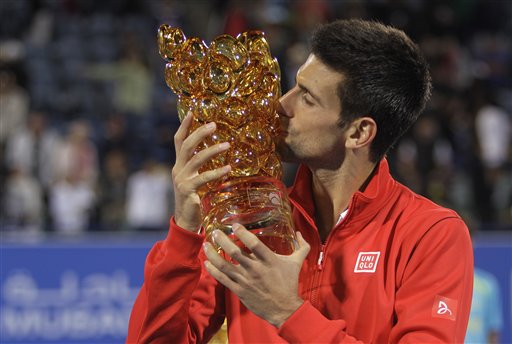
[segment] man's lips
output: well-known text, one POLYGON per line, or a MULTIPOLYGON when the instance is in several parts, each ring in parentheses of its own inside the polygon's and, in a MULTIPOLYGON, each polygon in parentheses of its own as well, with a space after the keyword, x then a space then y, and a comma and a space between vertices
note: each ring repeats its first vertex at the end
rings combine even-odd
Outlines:
POLYGON ((277 136, 283 136, 283 137, 288 135, 288 131, 285 129, 281 127, 277 130, 277 136))
POLYGON ((284 136, 288 135, 288 123, 284 123, 284 121, 280 121, 280 125, 278 129, 279 129, 278 132, 279 135, 284 136))

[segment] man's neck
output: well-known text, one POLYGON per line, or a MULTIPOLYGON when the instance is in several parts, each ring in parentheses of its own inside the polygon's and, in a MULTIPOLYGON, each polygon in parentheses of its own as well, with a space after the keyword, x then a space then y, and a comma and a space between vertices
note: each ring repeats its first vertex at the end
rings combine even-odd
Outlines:
POLYGON ((338 170, 312 169, 312 185, 313 197, 315 204, 315 222, 319 231, 322 241, 326 239, 331 230, 336 224, 341 213, 347 208, 354 193, 365 188, 371 174, 375 167, 375 163, 352 163, 345 161, 338 170))

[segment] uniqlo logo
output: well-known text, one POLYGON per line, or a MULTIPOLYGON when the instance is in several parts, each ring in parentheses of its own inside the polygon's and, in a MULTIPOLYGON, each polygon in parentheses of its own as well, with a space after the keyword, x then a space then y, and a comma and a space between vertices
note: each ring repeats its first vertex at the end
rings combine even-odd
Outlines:
POLYGON ((434 303, 432 309, 432 316, 439 318, 445 318, 451 320, 456 320, 456 313, 458 302, 457 300, 452 299, 442 296, 436 295, 434 299, 434 303))
POLYGON ((376 270, 380 255, 380 252, 359 252, 359 253, 354 269, 354 273, 374 273, 376 270))

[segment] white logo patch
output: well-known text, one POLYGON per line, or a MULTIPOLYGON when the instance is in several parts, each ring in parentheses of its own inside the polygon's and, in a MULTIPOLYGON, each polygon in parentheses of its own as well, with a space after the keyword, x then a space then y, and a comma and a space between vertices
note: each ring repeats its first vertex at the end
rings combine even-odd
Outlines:
POLYGON ((376 252, 359 252, 359 253, 354 269, 354 273, 375 273, 376 269, 380 255, 380 251, 376 252))
POLYGON ((445 302, 441 301, 439 301, 437 312, 437 314, 442 315, 447 314, 451 316, 452 315, 452 311, 450 310, 445 302))
POLYGON ((450 320, 456 320, 456 315, 458 300, 452 299, 438 295, 436 295, 434 299, 434 303, 432 309, 432 315, 433 317, 449 319, 450 320))

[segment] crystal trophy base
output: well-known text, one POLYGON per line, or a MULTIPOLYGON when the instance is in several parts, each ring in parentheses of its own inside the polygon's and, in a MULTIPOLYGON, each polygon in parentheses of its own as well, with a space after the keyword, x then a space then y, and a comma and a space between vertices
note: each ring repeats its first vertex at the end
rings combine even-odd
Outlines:
POLYGON ((220 252, 219 246, 212 237, 213 230, 221 230, 233 240, 236 244, 247 252, 249 252, 233 233, 232 225, 236 223, 242 224, 245 228, 254 234, 268 247, 275 253, 283 255, 290 255, 296 248, 297 244, 291 220, 291 211, 284 184, 280 181, 269 177, 254 176, 236 179, 225 183, 206 193, 202 200, 202 211, 206 214, 203 224, 207 239, 220 252))

